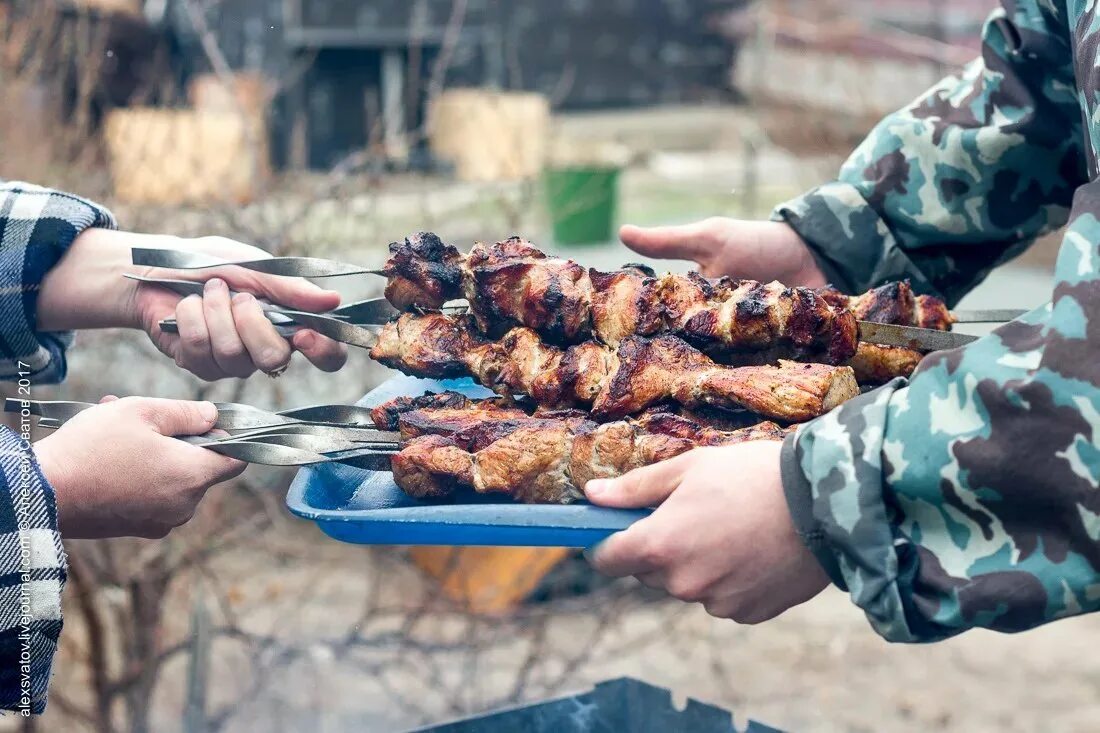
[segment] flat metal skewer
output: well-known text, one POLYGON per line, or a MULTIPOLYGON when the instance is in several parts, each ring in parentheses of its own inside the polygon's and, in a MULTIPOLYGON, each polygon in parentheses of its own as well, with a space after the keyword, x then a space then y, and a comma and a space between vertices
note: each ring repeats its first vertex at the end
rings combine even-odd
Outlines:
POLYGON ((166 249, 132 248, 132 261, 135 265, 184 270, 197 270, 220 267, 233 266, 272 275, 293 277, 316 278, 364 274, 385 275, 384 271, 364 268, 357 265, 313 257, 275 257, 253 260, 229 261, 208 255, 194 252, 166 249))
MULTIPOLYGON (((357 434, 371 441, 382 441, 399 440, 399 435, 391 432, 374 430, 369 408, 353 405, 319 405, 296 408, 278 413, 238 403, 215 402, 219 415, 215 428, 229 432, 253 430, 288 425, 351 428, 361 431, 357 434)), ((90 402, 35 400, 24 400, 17 398, 6 398, 3 410, 15 414, 25 409, 31 414, 60 424, 96 404, 90 402)))
POLYGON ((1025 315, 1030 311, 1022 309, 973 309, 969 310, 953 311, 952 315, 956 323, 996 323, 1009 322, 1025 315))

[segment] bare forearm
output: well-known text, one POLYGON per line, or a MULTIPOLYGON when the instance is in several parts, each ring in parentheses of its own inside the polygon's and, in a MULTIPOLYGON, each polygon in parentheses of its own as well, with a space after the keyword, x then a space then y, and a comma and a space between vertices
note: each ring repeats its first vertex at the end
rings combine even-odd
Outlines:
POLYGON ((61 331, 119 327, 140 328, 135 299, 137 287, 122 275, 138 270, 131 263, 131 247, 169 247, 176 238, 164 236, 136 234, 104 229, 89 229, 78 236, 62 259, 44 278, 38 298, 37 329, 43 331, 61 331))

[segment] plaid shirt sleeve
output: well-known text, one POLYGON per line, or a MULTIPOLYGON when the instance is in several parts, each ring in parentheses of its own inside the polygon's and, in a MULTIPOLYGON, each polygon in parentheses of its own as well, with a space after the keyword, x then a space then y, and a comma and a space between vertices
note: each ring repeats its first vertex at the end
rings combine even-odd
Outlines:
MULTIPOLYGON (((0 709, 18 711, 22 716, 44 711, 54 652, 62 626, 61 595, 67 575, 66 558, 58 530, 54 492, 39 468, 26 436, 0 426, 0 709)), ((45 333, 36 331, 38 293, 43 279, 81 232, 91 227, 116 228, 111 212, 79 197, 23 183, 0 181, 0 379, 35 384, 58 382, 66 373, 65 350, 72 340, 72 333, 45 333)))
POLYGON ((42 474, 27 439, 7 428, 0 426, 0 709, 17 711, 24 716, 44 711, 53 656, 62 626, 61 595, 67 576, 65 554, 57 527, 56 507, 53 489, 42 474))
POLYGON ((89 228, 116 228, 115 219, 108 210, 76 196, 20 182, 0 182, 0 380, 27 378, 37 384, 60 382, 66 374, 65 350, 72 342, 72 333, 44 333, 36 331, 37 299, 42 280, 80 233, 89 228))

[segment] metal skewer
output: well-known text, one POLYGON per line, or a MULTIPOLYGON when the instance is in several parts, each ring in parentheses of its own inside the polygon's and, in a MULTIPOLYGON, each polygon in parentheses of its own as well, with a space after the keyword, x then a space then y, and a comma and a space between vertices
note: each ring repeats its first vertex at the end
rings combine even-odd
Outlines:
POLYGON ((1024 315, 1030 311, 1022 309, 977 309, 973 310, 951 311, 956 323, 998 323, 1012 321, 1024 315))
MULTIPOLYGON (((356 431, 342 435, 347 439, 371 442, 390 442, 399 440, 399 434, 373 429, 369 408, 352 405, 320 405, 297 408, 277 413, 237 403, 214 403, 218 409, 218 420, 214 427, 229 433, 295 426, 295 429, 313 427, 356 431)), ((23 400, 18 398, 7 398, 4 404, 4 411, 16 413, 26 409, 33 415, 43 418, 38 424, 48 421, 43 427, 55 427, 96 404, 88 402, 23 400)), ((334 431, 321 430, 314 434, 336 435, 334 431)))
POLYGON ((166 249, 132 248, 132 262, 136 265, 174 269, 197 270, 228 266, 234 266, 271 275, 295 277, 317 278, 363 274, 385 275, 384 271, 363 268, 357 265, 312 257, 275 257, 255 260, 229 261, 212 256, 194 252, 166 249))
MULTIPOLYGON (((287 311, 279 311, 294 321, 293 323, 273 323, 278 334, 285 338, 290 338, 305 327, 336 341, 361 348, 370 349, 377 343, 378 334, 366 326, 340 321, 316 314, 287 311)), ((179 334, 179 326, 175 318, 166 318, 157 323, 163 333, 179 334)))

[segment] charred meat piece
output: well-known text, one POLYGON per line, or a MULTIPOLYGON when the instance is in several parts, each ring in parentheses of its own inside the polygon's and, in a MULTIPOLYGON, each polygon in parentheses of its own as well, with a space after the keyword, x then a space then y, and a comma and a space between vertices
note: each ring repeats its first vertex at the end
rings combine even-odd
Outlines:
POLYGON ((375 407, 370 410, 370 416, 373 423, 379 430, 394 431, 398 429, 400 417, 407 413, 427 408, 438 409, 458 409, 471 407, 474 401, 460 393, 452 391, 446 391, 439 393, 427 392, 423 395, 414 397, 404 396, 393 399, 375 407))
POLYGON ((394 307, 404 311, 413 308, 439 309, 446 301, 463 297, 463 281, 465 257, 454 247, 445 243, 435 234, 428 232, 421 232, 407 237, 404 241, 391 243, 389 249, 391 254, 384 268, 388 280, 384 295, 394 307))
POLYGON ((592 333, 601 342, 613 346, 632 335, 652 336, 664 329, 664 309, 660 299, 660 280, 635 269, 626 269, 611 273, 590 269, 588 273, 591 284, 591 309, 592 333))
POLYGON ((786 287, 777 282, 767 283, 727 278, 709 279, 694 272, 687 275, 667 275, 660 279, 659 290, 667 330, 712 353, 723 352, 732 356, 747 352, 774 351, 789 358, 812 359, 829 363, 841 363, 854 353, 858 338, 857 323, 849 310, 835 308, 810 289, 786 287))
POLYGON ((934 296, 928 295, 918 295, 915 299, 915 325, 919 327, 947 331, 951 329, 955 322, 955 318, 942 300, 934 296))
POLYGON ((861 343, 856 354, 847 364, 854 370, 858 383, 872 385, 883 384, 897 377, 909 377, 924 356, 921 352, 901 347, 865 343, 861 343))
POLYGON ((513 238, 490 245, 476 242, 466 260, 468 275, 465 286, 465 295, 480 329, 485 333, 498 335, 515 326, 526 326, 540 332, 550 343, 570 343, 587 337, 589 332, 591 288, 585 269, 573 261, 548 257, 520 237, 513 238))
POLYGON ((665 333, 654 338, 629 337, 615 349, 589 341, 564 349, 543 344, 534 330, 515 328, 496 343, 473 334, 467 319, 439 314, 405 315, 383 327, 371 357, 413 376, 470 376, 499 394, 528 396, 541 406, 551 408, 591 407, 593 417, 602 420, 618 419, 670 400, 688 407, 716 407, 747 410, 776 420, 799 421, 816 417, 859 393, 851 368, 781 361, 779 366, 722 367, 680 339, 665 333))
MULTIPOLYGON (((818 294, 837 307, 849 307, 858 320, 949 331, 955 320, 943 301, 931 295, 915 295, 907 280, 879 286, 859 296, 848 296, 831 287, 819 290, 818 294)), ((898 376, 909 377, 924 356, 921 352, 901 347, 879 345, 860 342, 856 353, 848 363, 854 370, 860 384, 882 384, 898 376)))
POLYGON ((409 411, 400 416, 398 426, 402 439, 409 439, 425 435, 453 435, 482 425, 528 418, 528 414, 518 407, 505 405, 502 399, 488 399, 474 402, 466 407, 444 408, 427 408, 409 411))
POLYGON ((431 435, 409 441, 391 461, 396 484, 416 499, 443 499, 461 487, 470 487, 480 493, 501 493, 526 503, 568 503, 583 498, 583 484, 594 478, 614 478, 636 468, 671 458, 699 446, 727 445, 756 440, 782 440, 787 431, 770 422, 735 431, 722 431, 701 426, 687 419, 664 412, 637 419, 600 425, 582 418, 554 419, 527 418, 478 426, 450 436, 431 435))

